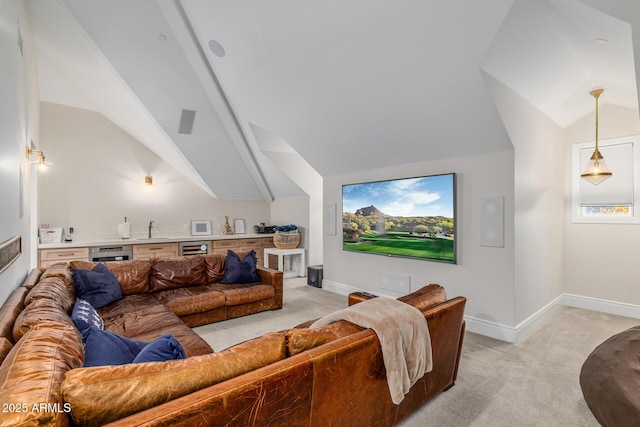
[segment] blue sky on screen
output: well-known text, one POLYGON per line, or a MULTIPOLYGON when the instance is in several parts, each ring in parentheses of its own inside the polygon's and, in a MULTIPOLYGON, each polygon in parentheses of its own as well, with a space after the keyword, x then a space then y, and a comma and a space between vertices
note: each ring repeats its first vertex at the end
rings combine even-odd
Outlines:
POLYGON ((343 211, 352 213, 361 208, 367 207, 372 205, 385 214, 393 216, 441 216, 453 218, 453 174, 433 176, 356 184, 343 186, 343 211))

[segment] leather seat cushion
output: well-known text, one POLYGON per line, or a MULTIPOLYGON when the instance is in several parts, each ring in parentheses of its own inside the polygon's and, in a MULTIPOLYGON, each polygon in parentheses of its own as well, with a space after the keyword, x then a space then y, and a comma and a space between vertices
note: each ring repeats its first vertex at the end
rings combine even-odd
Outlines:
POLYGON ((66 376, 62 388, 65 401, 71 405, 73 420, 79 425, 100 425, 157 405, 281 360, 286 357, 284 333, 270 333, 261 337, 236 345, 218 353, 161 363, 147 363, 77 369, 69 372, 66 376))
POLYGON ((97 310, 103 319, 104 329, 125 337, 146 342, 152 341, 165 334, 172 334, 184 348, 187 357, 212 353, 213 349, 199 336, 166 307, 150 294, 139 294, 125 297, 97 310))
POLYGON ((226 298, 226 305, 231 306, 240 305, 272 298, 274 298, 275 294, 274 287, 269 285, 255 284, 223 284, 217 283, 215 284, 210 284, 210 288, 223 292, 226 298))
POLYGON ((219 291, 213 289, 207 285, 201 286, 194 286, 182 288, 165 290, 154 293, 154 297, 167 307, 175 314, 179 316, 187 315, 205 312, 213 309, 225 306, 225 294, 219 291))
POLYGON ((27 410, 23 412, 8 412, 2 414, 2 425, 68 425, 67 415, 64 411, 64 404, 60 387, 66 372, 82 366, 84 350, 80 334, 74 326, 62 323, 43 322, 37 327, 28 331, 9 353, 0 367, 0 402, 26 405, 27 410), (33 404, 50 404, 60 411, 45 410, 41 411, 32 411, 33 404))
MULTIPOLYGON (((149 260, 130 260, 132 261, 112 262, 104 263, 114 275, 119 283, 123 296, 149 292, 149 278, 151 263, 149 260)), ((85 261, 70 261, 71 268, 91 270, 98 263, 85 261)))

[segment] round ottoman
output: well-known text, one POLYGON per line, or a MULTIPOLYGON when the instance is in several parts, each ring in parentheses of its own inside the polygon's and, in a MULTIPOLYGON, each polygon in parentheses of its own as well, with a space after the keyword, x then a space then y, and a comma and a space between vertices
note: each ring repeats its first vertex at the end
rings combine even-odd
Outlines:
POLYGON ((580 374, 580 383, 585 400, 590 410, 601 425, 608 427, 640 426, 640 325, 620 333, 611 337, 598 346, 587 358, 582 367, 580 374))

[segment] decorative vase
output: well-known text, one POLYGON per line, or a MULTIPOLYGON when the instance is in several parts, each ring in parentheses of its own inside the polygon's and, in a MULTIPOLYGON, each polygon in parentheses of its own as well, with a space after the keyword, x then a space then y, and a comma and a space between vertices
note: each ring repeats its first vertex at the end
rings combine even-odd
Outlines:
POLYGON ((229 223, 229 217, 225 215, 225 224, 223 225, 222 234, 225 235, 232 235, 234 234, 232 229, 229 223))

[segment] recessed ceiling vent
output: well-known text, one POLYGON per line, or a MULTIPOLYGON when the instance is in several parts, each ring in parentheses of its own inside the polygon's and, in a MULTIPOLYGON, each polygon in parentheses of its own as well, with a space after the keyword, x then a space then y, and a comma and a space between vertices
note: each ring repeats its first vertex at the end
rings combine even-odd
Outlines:
POLYGON ((191 134, 193 130, 193 126, 196 112, 195 110, 189 110, 183 109, 182 112, 178 132, 180 134, 191 134))

